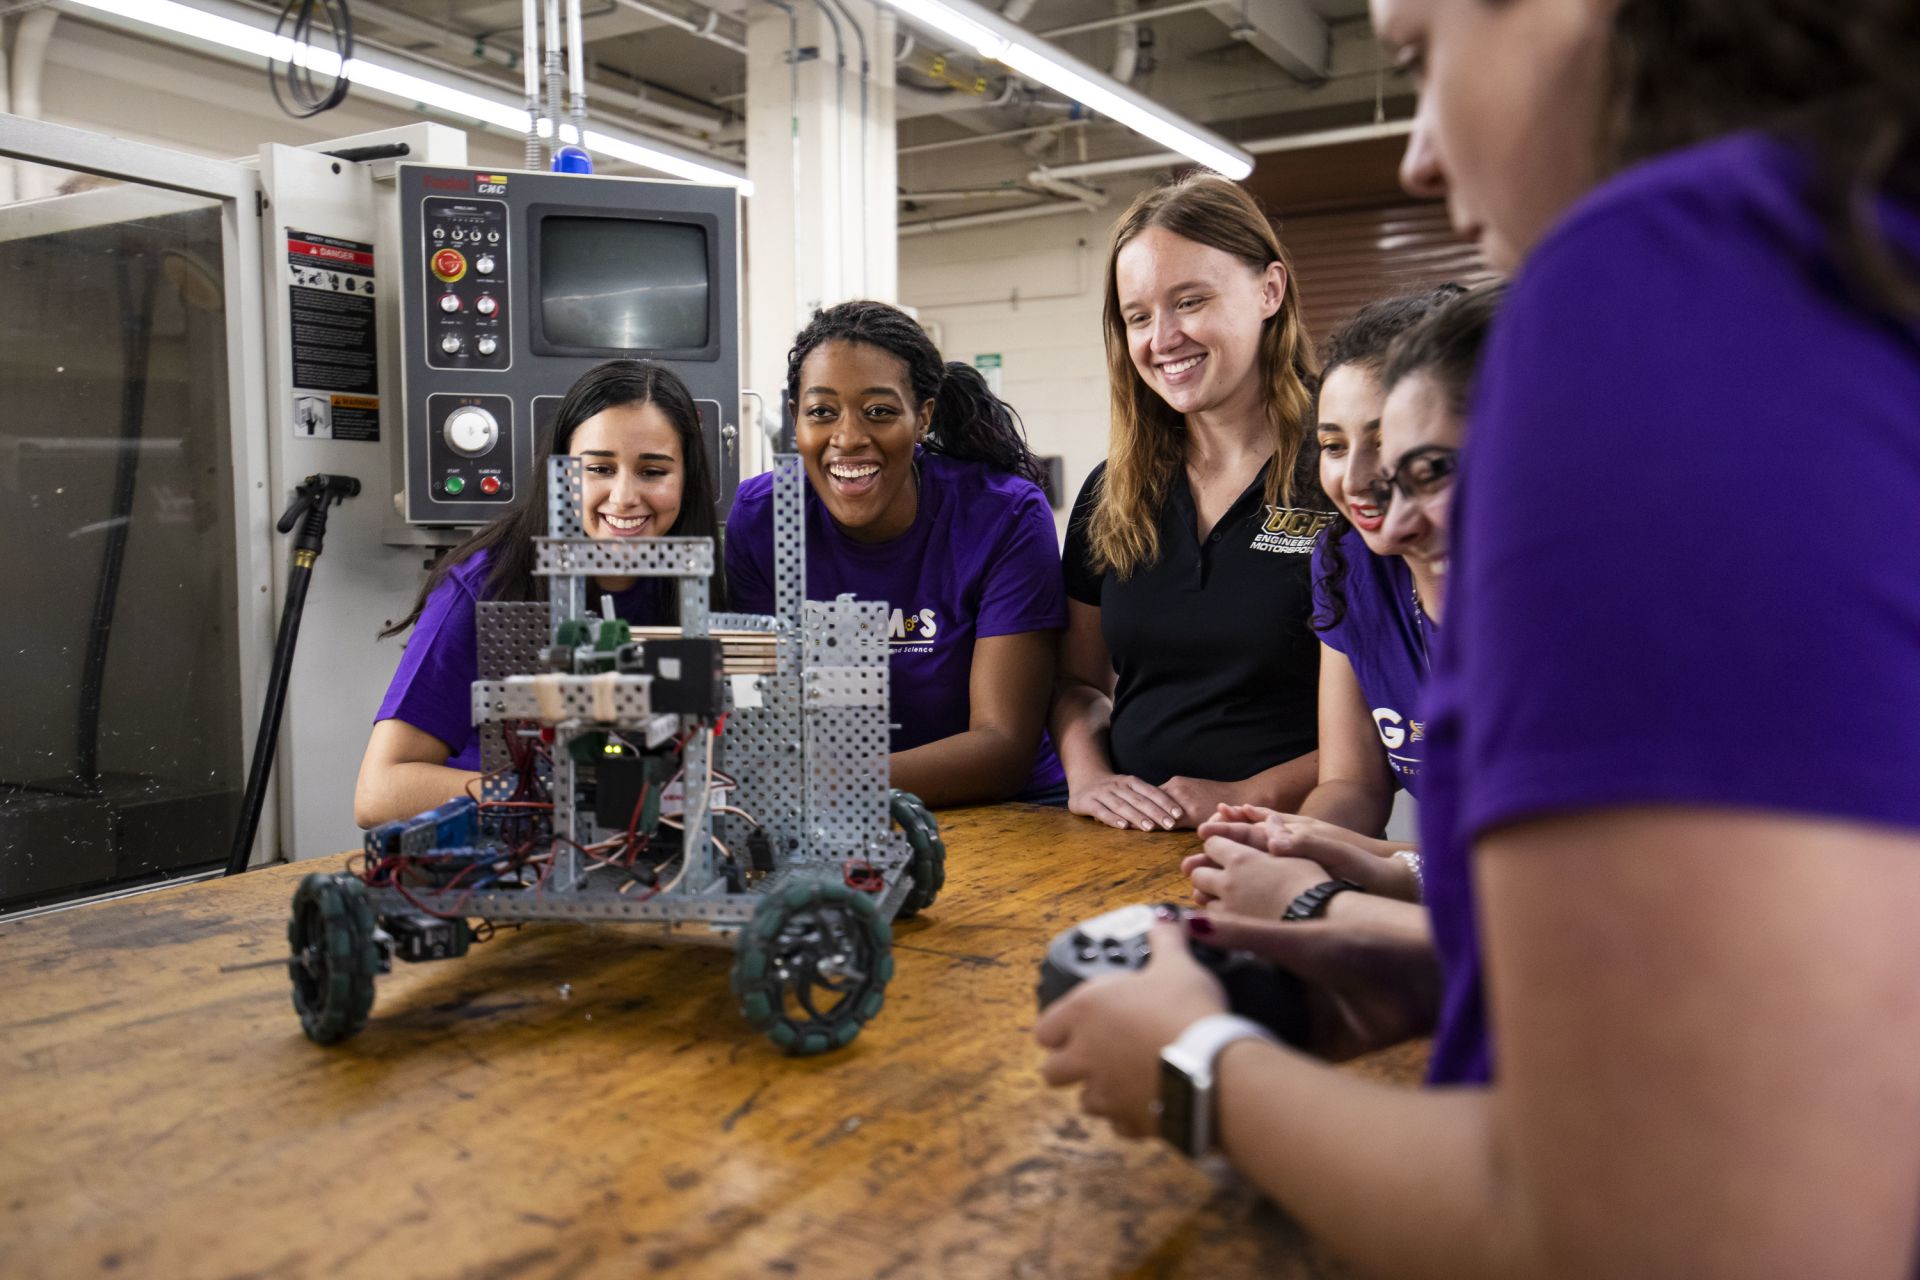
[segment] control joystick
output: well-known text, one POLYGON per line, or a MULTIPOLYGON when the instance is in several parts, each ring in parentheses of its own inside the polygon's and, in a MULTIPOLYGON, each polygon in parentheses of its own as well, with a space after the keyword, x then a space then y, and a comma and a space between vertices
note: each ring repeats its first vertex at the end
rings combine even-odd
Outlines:
MULTIPOLYGON (((1036 991, 1041 1011, 1087 979, 1142 969, 1151 957, 1148 935, 1160 910, 1169 910, 1184 918, 1187 910, 1167 904, 1161 908, 1140 903, 1099 915, 1055 936, 1046 950, 1036 991)), ((1232 1012, 1262 1025, 1288 1045, 1304 1046, 1309 1034, 1309 1011, 1304 985, 1294 975, 1250 953, 1227 950, 1189 939, 1192 956, 1222 982, 1232 1012)))

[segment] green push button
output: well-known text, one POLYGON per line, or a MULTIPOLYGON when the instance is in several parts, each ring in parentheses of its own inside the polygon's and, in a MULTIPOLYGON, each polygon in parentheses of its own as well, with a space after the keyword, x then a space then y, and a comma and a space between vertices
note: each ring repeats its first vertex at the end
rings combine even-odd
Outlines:
POLYGON ((451 496, 456 496, 463 492, 465 485, 464 479, 457 475, 447 477, 444 483, 444 492, 451 496))

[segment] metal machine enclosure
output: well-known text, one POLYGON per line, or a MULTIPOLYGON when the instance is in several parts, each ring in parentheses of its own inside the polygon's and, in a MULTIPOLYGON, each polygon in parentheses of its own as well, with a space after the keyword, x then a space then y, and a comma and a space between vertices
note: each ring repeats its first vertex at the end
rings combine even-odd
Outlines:
POLYGON ((739 195, 734 189, 672 182, 402 164, 397 167, 401 266, 399 283, 406 520, 417 525, 481 524, 497 517, 538 477, 531 472, 538 441, 574 380, 600 362, 621 357, 650 358, 668 365, 686 382, 696 401, 724 518, 739 480, 739 195))

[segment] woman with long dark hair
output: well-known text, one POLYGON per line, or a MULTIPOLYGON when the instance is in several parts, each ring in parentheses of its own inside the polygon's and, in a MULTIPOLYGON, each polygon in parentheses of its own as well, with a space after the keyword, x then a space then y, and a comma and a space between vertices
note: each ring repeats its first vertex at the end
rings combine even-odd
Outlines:
POLYGON ((1106 272, 1104 318, 1111 416, 1109 456, 1088 478, 1072 510, 1064 556, 1070 616, 1052 725, 1065 767, 1073 811, 1117 827, 1151 830, 1199 824, 1222 802, 1294 809, 1315 782, 1317 642, 1307 622, 1311 609, 1309 562, 1317 537, 1332 519, 1313 479, 1307 430, 1315 375, 1297 288, 1285 250, 1251 195, 1217 175, 1198 175, 1141 194, 1113 231, 1106 272))
POLYGON ((1913 1277, 1920 1234, 1920 929, 1920 793, 1911 766, 1920 695, 1920 245, 1920 7, 1899 0, 1373 0, 1374 25, 1423 94, 1402 177, 1417 193, 1446 196, 1454 223, 1515 277, 1477 378, 1444 565, 1447 616, 1428 689, 1422 824, 1429 937, 1414 906, 1329 888, 1320 919, 1262 927, 1206 918, 1210 942, 1263 949, 1309 982, 1312 1051, 1350 1053, 1432 1030, 1431 1091, 1401 1089, 1340 1071, 1225 1020, 1222 993, 1171 923, 1155 930, 1147 972, 1087 985, 1047 1011, 1035 1033, 1053 1052, 1045 1072, 1128 1132, 1147 1132, 1164 1066, 1240 1167, 1361 1272, 1395 1276, 1913 1277))
MULTIPOLYGON (((381 704, 355 787, 355 818, 364 828, 416 814, 462 794, 479 775, 479 744, 471 723, 469 688, 477 677, 476 602, 545 600, 547 583, 533 574, 534 540, 548 529, 547 459, 558 454, 583 458, 583 526, 594 539, 717 535, 716 492, 692 396, 680 378, 661 364, 615 359, 590 370, 571 387, 556 412, 553 431, 540 443, 529 489, 513 509, 440 557, 409 614, 382 634, 412 631, 387 695, 381 704)), ((667 579, 598 579, 619 616, 638 626, 678 623, 678 594, 667 579)), ((724 608, 725 578, 717 571, 709 595, 716 608, 724 608)))
MULTIPOLYGON (((806 476, 807 591, 815 599, 848 593, 890 605, 891 781, 936 806, 1024 797, 1056 802, 1063 776, 1044 729, 1058 631, 1065 619, 1054 522, 1018 417, 968 365, 944 362, 920 325, 896 307, 855 300, 821 312, 797 337, 789 355, 787 392, 806 476)), ((772 477, 765 474, 742 483, 729 521, 725 552, 738 609, 771 613, 774 599, 772 477)))

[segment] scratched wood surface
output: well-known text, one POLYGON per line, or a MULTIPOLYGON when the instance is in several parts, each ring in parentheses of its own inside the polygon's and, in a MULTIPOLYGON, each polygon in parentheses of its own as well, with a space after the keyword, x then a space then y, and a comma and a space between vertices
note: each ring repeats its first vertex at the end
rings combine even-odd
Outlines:
MULTIPOLYGON (((1007 806, 942 814, 950 852, 947 889, 923 920, 900 924, 886 1010, 846 1052, 808 1060, 786 1059, 739 1018, 727 988, 730 952, 653 946, 619 927, 536 926, 502 933, 461 960, 407 967, 381 979, 370 1027, 344 1045, 321 1049, 301 1036, 283 971, 220 968, 283 953, 287 899, 300 876, 341 859, 276 868, 0 926, 0 1276, 560 1278, 565 1277, 1316 1277, 1341 1275, 1279 1212, 1234 1182, 1217 1182, 1153 1143, 1123 1143, 1040 1084, 1031 1033, 1037 961, 1053 932, 1116 904, 1173 897, 1191 836, 1116 833, 1057 810, 1007 806)), ((1420 1052, 1410 1048, 1358 1068, 1401 1080, 1417 1076, 1420 1052)))

